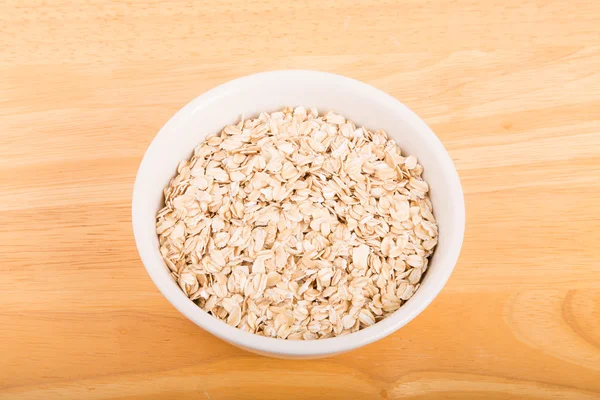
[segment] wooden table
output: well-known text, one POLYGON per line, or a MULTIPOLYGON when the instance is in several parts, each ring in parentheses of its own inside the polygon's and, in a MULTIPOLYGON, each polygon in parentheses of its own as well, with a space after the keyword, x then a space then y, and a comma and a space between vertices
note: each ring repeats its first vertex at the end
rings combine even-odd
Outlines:
POLYGON ((176 1, 6 1, 0 7, 0 253, 3 257, 0 284, 0 399, 9 399, 353 399, 502 399, 600 399, 600 2, 593 0, 514 0, 368 1, 248 2, 239 0, 211 3, 176 1), (150 140, 174 112, 197 95, 232 78, 260 71, 289 68, 326 70, 356 78, 389 92, 423 117, 444 142, 459 170, 466 196, 467 230, 461 258, 447 286, 430 307, 401 331, 363 349, 328 359, 308 361, 275 360, 252 355, 218 340, 183 317, 159 294, 140 262, 132 235, 129 206, 136 169, 150 140))

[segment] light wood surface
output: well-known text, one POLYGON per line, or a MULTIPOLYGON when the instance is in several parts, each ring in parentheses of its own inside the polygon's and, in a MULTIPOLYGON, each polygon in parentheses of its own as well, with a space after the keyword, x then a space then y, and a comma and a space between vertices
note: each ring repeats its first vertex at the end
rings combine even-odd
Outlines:
POLYGON ((0 244, 2 275, 0 279, 0 399, 21 399, 331 399, 596 399, 600 396, 600 2, 593 0, 302 1, 226 1, 222 2, 146 1, 4 1, 0 3, 0 244), (440 137, 459 169, 466 197, 467 227, 462 256, 446 288, 426 311, 397 333, 362 349, 333 358, 308 361, 273 360, 249 354, 212 337, 179 314, 156 290, 139 260, 132 235, 130 209, 132 186, 138 165, 152 137, 176 110, 204 91, 233 78, 259 71, 290 68, 326 70, 356 78, 389 92, 422 116, 440 137))

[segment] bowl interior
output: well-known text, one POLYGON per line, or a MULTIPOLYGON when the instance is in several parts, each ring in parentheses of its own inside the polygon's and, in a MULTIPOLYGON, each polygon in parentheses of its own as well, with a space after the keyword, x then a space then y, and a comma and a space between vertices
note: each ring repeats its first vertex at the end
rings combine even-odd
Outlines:
POLYGON ((275 71, 241 78, 222 85, 198 97, 178 112, 161 130, 147 150, 137 175, 134 191, 132 212, 136 242, 142 259, 152 279, 169 301, 185 315, 203 328, 232 343, 250 350, 282 356, 316 356, 340 352, 369 343, 392 332, 412 319, 430 303, 446 282, 458 258, 464 231, 464 201, 459 179, 451 160, 441 143, 422 120, 395 99, 381 91, 358 81, 332 74, 310 71, 275 71), (275 111, 284 107, 300 105, 317 108, 319 112, 334 111, 371 130, 385 129, 405 153, 415 155, 424 168, 424 177, 430 186, 434 213, 439 225, 439 242, 421 287, 411 299, 391 316, 369 328, 346 336, 316 341, 290 341, 266 338, 240 331, 208 315, 189 300, 172 280, 160 257, 155 229, 155 215, 163 202, 163 189, 174 175, 179 162, 190 157, 194 149, 207 135, 218 132, 226 125, 238 122, 241 117, 251 117, 262 111, 275 111))

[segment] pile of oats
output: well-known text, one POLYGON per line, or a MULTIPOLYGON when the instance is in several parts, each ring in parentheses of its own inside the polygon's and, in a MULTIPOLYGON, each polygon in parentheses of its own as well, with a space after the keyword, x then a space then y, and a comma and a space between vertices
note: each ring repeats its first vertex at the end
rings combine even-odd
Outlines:
POLYGON ((289 339, 320 339, 347 334, 372 325, 394 312, 417 291, 428 264, 428 259, 437 243, 438 231, 428 194, 429 186, 421 177, 423 169, 414 156, 402 157, 400 149, 383 131, 372 132, 334 113, 319 116, 317 110, 298 107, 259 116, 227 127, 219 134, 210 136, 196 148, 192 160, 180 162, 176 175, 164 191, 165 207, 156 214, 161 253, 174 278, 186 295, 205 311, 239 329, 265 336, 289 339))

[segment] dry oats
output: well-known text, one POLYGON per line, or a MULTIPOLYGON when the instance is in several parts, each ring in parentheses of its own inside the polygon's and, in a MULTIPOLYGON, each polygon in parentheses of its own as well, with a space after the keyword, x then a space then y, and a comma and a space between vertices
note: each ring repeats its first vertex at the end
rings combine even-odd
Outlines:
POLYGON ((157 213, 157 228, 162 256, 173 277, 187 296, 205 311, 239 329, 266 336, 297 340, 319 339, 347 334, 372 325, 394 312, 418 290, 421 278, 427 269, 428 259, 437 243, 438 231, 428 194, 429 186, 421 177, 423 169, 414 156, 402 157, 400 149, 383 131, 372 132, 332 112, 319 116, 317 110, 298 107, 259 116, 227 127, 219 134, 210 136, 196 148, 191 159, 180 163, 175 176, 164 190, 165 207, 157 213))

